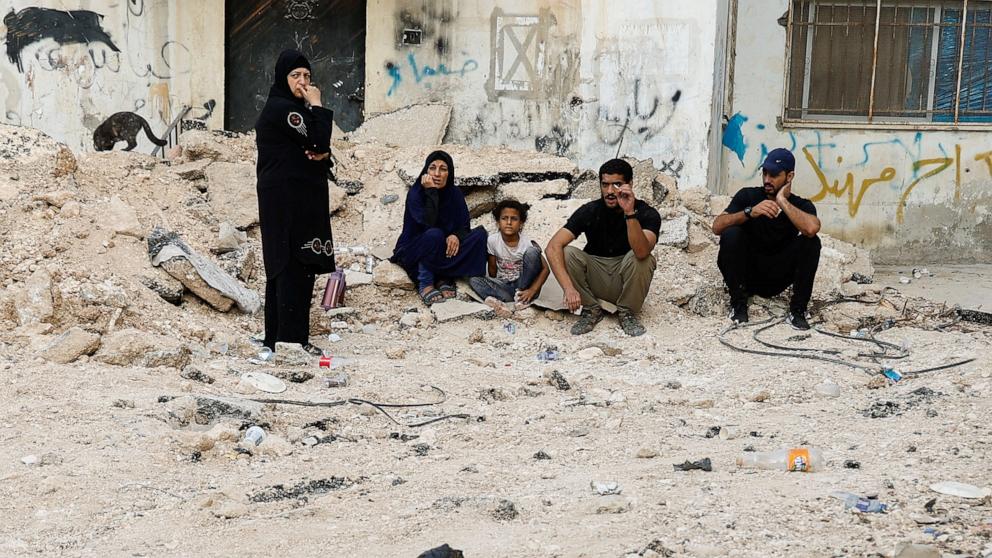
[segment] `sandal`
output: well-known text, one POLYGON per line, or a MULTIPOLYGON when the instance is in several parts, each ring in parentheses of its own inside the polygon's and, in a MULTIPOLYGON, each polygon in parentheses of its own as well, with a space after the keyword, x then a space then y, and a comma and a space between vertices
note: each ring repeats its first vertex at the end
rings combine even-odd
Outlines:
POLYGON ((438 288, 438 289, 446 299, 451 299, 457 297, 457 288, 454 284, 448 283, 442 283, 438 288))
POLYGON ((441 302, 445 299, 445 297, 442 292, 434 288, 430 288, 420 292, 420 297, 424 304, 428 307, 436 303, 441 302))

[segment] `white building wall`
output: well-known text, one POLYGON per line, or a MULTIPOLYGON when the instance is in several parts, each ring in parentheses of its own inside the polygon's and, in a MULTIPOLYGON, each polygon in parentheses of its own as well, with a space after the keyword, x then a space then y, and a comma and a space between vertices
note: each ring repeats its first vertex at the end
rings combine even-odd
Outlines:
POLYGON ((760 183, 760 165, 767 150, 779 147, 792 148, 797 160, 795 192, 814 201, 827 234, 873 249, 876 260, 908 262, 933 261, 992 261, 992 221, 988 215, 992 198, 992 144, 988 131, 919 130, 899 131, 875 128, 849 130, 825 128, 781 128, 785 77, 786 29, 776 22, 788 9, 788 0, 742 0, 738 3, 732 108, 726 108, 730 122, 724 135, 724 189, 729 193, 760 183))
MULTIPOLYGON (((194 108, 188 117, 202 120, 209 127, 220 127, 223 121, 224 79, 224 2, 184 0, 157 1, 145 0, 108 0, 46 1, 0 0, 0 12, 4 16, 0 36, 5 38, 5 53, 0 58, 0 117, 4 123, 35 127, 77 150, 93 150, 92 132, 109 116, 119 111, 133 111, 148 121, 154 133, 160 138, 183 104, 194 108), (101 17, 77 17, 66 25, 67 10, 87 10, 101 17)), ((154 147, 141 132, 137 150, 149 154, 154 147)))
POLYGON ((370 0, 368 9, 366 115, 385 112, 416 103, 449 102, 454 108, 446 141, 473 145, 504 144, 523 149, 537 149, 570 157, 584 167, 593 169, 616 155, 653 159, 656 166, 678 176, 680 187, 707 185, 708 179, 715 42, 717 34, 717 1, 635 0, 620 2, 593 0, 571 3, 544 1, 455 1, 370 0), (401 44, 403 29, 421 29, 423 34, 420 46, 401 44))

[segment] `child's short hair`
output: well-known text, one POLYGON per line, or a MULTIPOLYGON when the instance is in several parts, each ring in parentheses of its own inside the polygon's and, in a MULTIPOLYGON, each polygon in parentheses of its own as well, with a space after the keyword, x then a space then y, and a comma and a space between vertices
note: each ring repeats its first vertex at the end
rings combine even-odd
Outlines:
POLYGON ((510 198, 499 201, 491 213, 496 221, 499 221, 502 211, 507 208, 516 210, 519 214, 521 222, 526 222, 528 213, 530 206, 529 204, 522 203, 517 200, 512 198, 510 198))

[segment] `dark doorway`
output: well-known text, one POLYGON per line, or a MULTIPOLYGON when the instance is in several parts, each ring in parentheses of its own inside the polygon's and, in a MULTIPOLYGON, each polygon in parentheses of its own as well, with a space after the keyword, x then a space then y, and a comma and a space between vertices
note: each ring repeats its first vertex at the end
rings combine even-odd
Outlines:
POLYGON ((253 129, 258 116, 265 103, 273 78, 274 66, 279 53, 286 48, 298 49, 310 60, 315 84, 321 89, 323 105, 333 110, 335 123, 344 131, 352 131, 361 124, 363 117, 366 21, 366 0, 226 0, 226 94, 225 128, 234 131, 247 131, 253 129))

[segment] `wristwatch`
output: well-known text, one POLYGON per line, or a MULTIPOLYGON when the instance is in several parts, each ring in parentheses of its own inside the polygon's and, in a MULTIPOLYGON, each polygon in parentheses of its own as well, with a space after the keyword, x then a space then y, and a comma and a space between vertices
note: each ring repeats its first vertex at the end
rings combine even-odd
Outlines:
POLYGON ((744 208, 743 212, 746 217, 746 218, 750 219, 753 207, 752 206, 748 206, 744 208))
POLYGON ((637 218, 637 217, 636 213, 629 215, 625 215, 625 219, 628 220, 636 220, 637 218))

